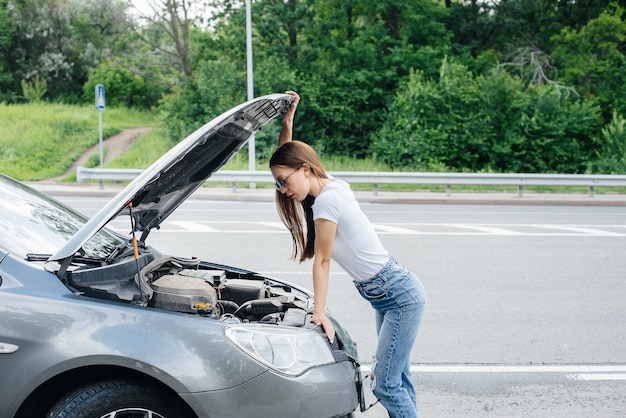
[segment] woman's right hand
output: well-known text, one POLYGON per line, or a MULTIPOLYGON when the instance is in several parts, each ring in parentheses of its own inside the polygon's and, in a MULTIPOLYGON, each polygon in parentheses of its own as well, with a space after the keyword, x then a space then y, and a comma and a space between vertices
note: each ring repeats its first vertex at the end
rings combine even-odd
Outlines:
POLYGON ((291 104, 285 115, 286 117, 289 113, 290 114, 292 118, 295 113, 298 104, 300 100, 300 96, 294 91, 289 90, 285 93, 294 97, 294 99, 291 104))
POLYGON ((294 97, 294 99, 290 106, 283 116, 283 126, 280 133, 278 143, 278 147, 279 147, 288 142, 292 142, 292 135, 294 119, 295 112, 300 99, 299 95, 293 91, 288 91, 285 93, 294 97))

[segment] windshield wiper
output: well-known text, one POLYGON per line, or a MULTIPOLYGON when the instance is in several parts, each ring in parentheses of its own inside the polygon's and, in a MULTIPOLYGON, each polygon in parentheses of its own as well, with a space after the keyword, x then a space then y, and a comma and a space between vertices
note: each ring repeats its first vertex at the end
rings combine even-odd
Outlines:
POLYGON ((130 249, 128 242, 124 241, 122 241, 106 258, 106 262, 109 263, 117 257, 122 255, 130 249))

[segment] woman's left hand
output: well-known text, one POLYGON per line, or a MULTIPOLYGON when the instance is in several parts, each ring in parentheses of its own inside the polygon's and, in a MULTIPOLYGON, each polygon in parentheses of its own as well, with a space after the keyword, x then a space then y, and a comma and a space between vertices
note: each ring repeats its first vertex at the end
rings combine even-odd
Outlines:
POLYGON ((311 321, 317 325, 321 325, 331 345, 334 341, 335 337, 335 331, 331 321, 323 314, 316 314, 314 313, 311 321))

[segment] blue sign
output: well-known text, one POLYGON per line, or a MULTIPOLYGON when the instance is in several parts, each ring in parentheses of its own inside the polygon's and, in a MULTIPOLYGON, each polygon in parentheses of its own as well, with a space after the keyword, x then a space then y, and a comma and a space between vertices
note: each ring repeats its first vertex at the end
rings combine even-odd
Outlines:
POLYGON ((96 104, 96 108, 99 110, 104 110, 105 108, 105 92, 104 85, 100 84, 97 84, 95 90, 96 104))

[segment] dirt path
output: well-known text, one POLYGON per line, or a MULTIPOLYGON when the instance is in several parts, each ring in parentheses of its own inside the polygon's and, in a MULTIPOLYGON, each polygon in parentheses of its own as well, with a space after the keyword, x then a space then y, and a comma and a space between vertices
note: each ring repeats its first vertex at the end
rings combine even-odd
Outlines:
MULTIPOLYGON (((145 128, 141 128, 127 129, 112 137, 103 140, 103 148, 105 153, 104 158, 105 164, 113 160, 130 149, 134 140, 148 133, 152 128, 147 127, 145 128)), ((48 180, 56 181, 60 180, 76 172, 78 166, 82 165, 94 154, 100 155, 100 144, 98 143, 87 150, 60 176, 48 180)))

